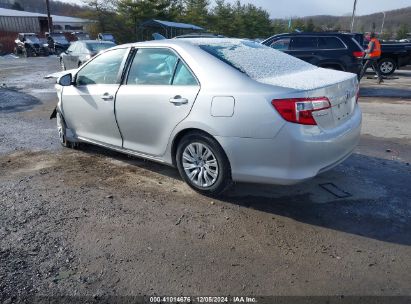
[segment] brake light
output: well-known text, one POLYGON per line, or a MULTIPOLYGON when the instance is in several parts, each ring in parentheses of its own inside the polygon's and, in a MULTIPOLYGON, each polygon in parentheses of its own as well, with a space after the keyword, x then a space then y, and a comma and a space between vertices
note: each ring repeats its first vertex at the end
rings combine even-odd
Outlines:
POLYGON ((312 114, 313 112, 327 109, 331 107, 329 100, 325 97, 320 97, 318 98, 300 98, 280 99, 276 99, 272 101, 272 105, 285 120, 291 122, 306 125, 315 125, 317 124, 312 114))
POLYGON ((363 51, 355 51, 351 54, 354 54, 352 55, 358 59, 363 59, 363 58, 365 54, 365 52, 363 51))

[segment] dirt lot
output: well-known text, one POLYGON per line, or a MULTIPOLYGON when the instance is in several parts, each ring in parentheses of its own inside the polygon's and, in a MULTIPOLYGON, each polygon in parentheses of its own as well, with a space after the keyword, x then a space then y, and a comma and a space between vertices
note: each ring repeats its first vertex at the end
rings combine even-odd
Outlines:
POLYGON ((59 144, 54 120, 48 118, 56 102, 52 80, 44 80, 43 76, 58 69, 57 58, 0 59, 0 131, 0 299, 9 303, 18 296, 24 298, 34 295, 52 296, 183 295, 388 295, 411 295, 411 70, 399 71, 379 87, 374 79, 364 79, 360 104, 364 114, 362 140, 355 154, 337 168, 303 184, 287 187, 244 184, 238 184, 223 198, 214 200, 196 194, 183 183, 175 169, 90 146, 77 150, 64 149, 59 144), (340 199, 319 185, 332 182, 347 195, 340 199))

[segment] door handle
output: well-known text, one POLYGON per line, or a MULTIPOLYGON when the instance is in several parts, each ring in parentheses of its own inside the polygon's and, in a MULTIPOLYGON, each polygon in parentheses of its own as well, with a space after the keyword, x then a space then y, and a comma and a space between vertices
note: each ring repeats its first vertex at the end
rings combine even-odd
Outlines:
POLYGON ((188 99, 184 98, 183 98, 179 95, 178 95, 173 98, 169 99, 169 102, 174 104, 175 105, 179 105, 186 104, 188 103, 188 99))
POLYGON ((106 101, 111 100, 115 99, 114 98, 114 96, 109 94, 110 93, 104 93, 102 97, 101 98, 106 101))

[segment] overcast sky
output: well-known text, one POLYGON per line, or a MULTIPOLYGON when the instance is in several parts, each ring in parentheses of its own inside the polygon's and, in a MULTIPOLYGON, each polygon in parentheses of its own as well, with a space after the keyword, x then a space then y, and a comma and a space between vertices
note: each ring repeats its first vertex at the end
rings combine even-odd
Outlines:
MULTIPOLYGON (((330 15, 346 15, 351 13, 354 0, 253 0, 242 0, 242 3, 252 3, 265 9, 269 12, 272 18, 287 18, 292 16, 296 16, 300 17, 304 16, 329 14, 330 15)), ((411 0, 358 0, 357 9, 357 14, 360 15, 368 14, 411 6, 411 0)), ((58 0, 62 2, 82 4, 82 0, 58 0)), ((228 0, 231 2, 235 2, 235 0, 228 0)))

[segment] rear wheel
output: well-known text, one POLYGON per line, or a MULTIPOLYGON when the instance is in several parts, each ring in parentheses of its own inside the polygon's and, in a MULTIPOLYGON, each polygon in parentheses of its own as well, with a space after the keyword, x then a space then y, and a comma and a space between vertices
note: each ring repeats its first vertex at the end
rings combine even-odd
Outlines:
POLYGON ((209 136, 202 133, 190 133, 182 138, 177 148, 176 159, 177 166, 181 176, 189 186, 198 192, 205 195, 214 196, 218 195, 224 192, 232 183, 231 176, 231 171, 228 159, 223 150, 216 140, 209 136))
POLYGON ((397 67, 396 64, 395 60, 391 58, 383 58, 379 61, 378 66, 380 73, 384 76, 388 76, 394 73, 397 67))

